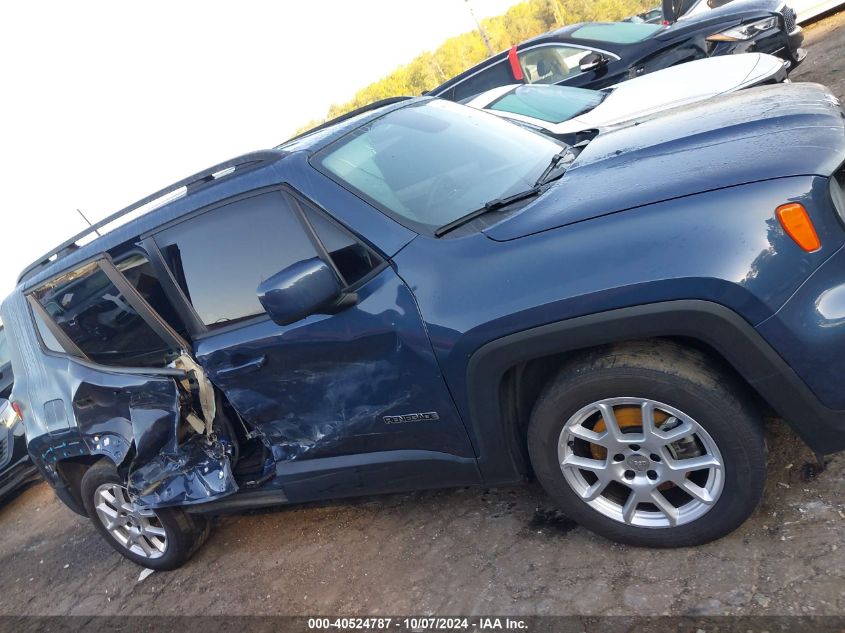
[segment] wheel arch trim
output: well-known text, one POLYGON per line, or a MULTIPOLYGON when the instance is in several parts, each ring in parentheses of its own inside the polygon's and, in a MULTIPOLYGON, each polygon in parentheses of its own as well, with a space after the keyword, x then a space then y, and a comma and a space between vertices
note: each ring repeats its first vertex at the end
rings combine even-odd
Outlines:
POLYGON ((807 385, 759 333, 737 313, 717 303, 700 300, 677 300, 621 308, 547 324, 517 332, 491 341, 477 349, 469 359, 466 378, 469 419, 477 444, 479 468, 486 483, 491 485, 515 482, 523 477, 528 467, 519 449, 513 445, 514 430, 505 418, 500 397, 500 388, 506 372, 523 363, 548 356, 634 340, 663 337, 683 337, 696 340, 714 350, 775 412, 786 420, 812 450, 825 453, 845 449, 845 412, 824 407, 807 385))

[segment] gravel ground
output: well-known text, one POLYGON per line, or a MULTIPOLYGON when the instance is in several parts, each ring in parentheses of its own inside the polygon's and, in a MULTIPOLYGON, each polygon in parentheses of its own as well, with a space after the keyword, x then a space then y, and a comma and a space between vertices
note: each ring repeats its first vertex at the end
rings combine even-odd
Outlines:
MULTIPOLYGON (((418 493, 295 507, 219 519, 208 542, 184 569, 138 579, 141 570, 108 548, 87 522, 62 506, 44 483, 30 487, 0 509, 0 615, 127 614, 185 615, 246 614, 448 614, 716 615, 845 615, 845 455, 833 456, 819 473, 813 455, 779 422, 770 424, 770 474, 763 505, 742 528, 719 542, 696 548, 664 551, 633 549, 598 538, 557 514, 536 484, 493 490, 467 489, 418 493)), ((845 15, 845 11, 807 27, 808 58, 792 79, 827 83, 841 99, 845 96, 845 15)))

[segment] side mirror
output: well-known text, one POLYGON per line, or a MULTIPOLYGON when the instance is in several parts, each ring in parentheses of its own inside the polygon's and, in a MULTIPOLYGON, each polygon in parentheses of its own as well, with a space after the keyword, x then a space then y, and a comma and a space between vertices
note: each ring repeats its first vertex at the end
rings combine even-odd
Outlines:
POLYGON ((288 325, 308 316, 322 311, 331 312, 333 308, 339 307, 343 289, 333 270, 321 259, 315 258, 300 261, 271 276, 259 285, 257 289, 258 298, 268 315, 279 325, 288 325))
POLYGON ((596 52, 591 52, 582 58, 579 65, 581 72, 587 72, 596 70, 608 64, 609 60, 606 56, 596 52))

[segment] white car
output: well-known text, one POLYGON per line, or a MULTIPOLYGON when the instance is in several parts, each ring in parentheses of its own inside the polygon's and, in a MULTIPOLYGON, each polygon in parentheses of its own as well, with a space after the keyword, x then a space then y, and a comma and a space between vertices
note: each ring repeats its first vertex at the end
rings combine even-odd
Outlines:
MULTIPOLYGON (((845 5, 845 0, 789 0, 788 4, 795 12, 797 16, 797 21, 800 25, 821 14, 840 6, 845 5)), ((679 20, 711 10, 723 6, 733 0, 697 0, 690 8, 685 11, 679 20)))
POLYGON ((650 73, 601 90, 596 90, 545 84, 509 85, 491 89, 463 102, 467 105, 486 110, 497 115, 541 128, 546 134, 571 140, 570 136, 586 130, 604 128, 664 110, 707 99, 757 85, 785 81, 787 72, 783 59, 760 53, 745 53, 697 60, 650 73))

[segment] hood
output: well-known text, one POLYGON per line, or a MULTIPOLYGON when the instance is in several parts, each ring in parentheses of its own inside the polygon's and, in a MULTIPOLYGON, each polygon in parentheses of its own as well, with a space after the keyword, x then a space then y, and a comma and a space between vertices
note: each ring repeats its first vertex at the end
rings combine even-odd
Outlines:
POLYGON ((554 132, 565 132, 604 127, 653 113, 728 93, 769 80, 780 72, 783 66, 783 60, 773 56, 760 53, 747 53, 701 59, 661 70, 632 79, 617 85, 601 104, 589 112, 563 123, 567 130, 554 128, 554 132))
POLYGON ((768 179, 801 175, 830 175, 845 158, 845 118, 835 97, 822 85, 803 83, 766 86, 740 91, 719 99, 702 102, 631 122, 599 135, 589 143, 564 175, 545 193, 515 214, 483 231, 493 240, 507 240, 620 211, 706 191, 768 179))

